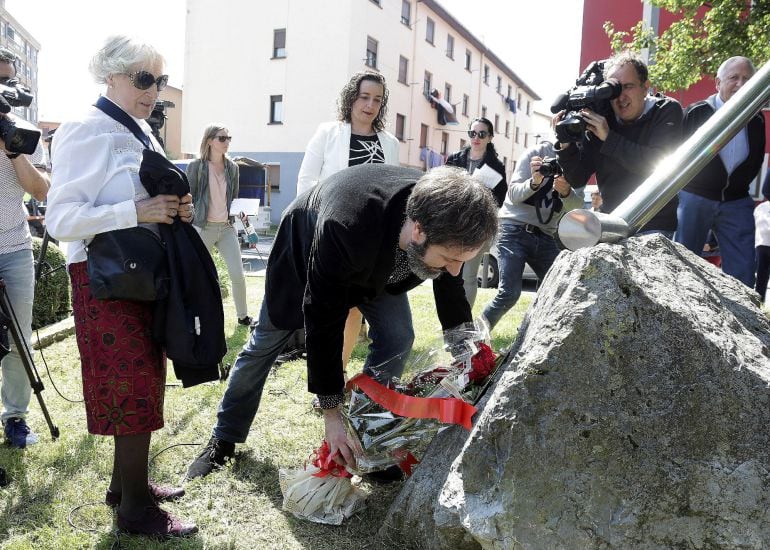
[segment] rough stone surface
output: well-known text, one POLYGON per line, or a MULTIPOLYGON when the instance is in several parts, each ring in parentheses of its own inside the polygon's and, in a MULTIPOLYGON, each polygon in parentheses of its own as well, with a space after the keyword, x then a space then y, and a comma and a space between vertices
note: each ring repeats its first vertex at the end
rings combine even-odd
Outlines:
POLYGON ((657 235, 560 254, 525 318, 508 363, 482 401, 471 433, 456 427, 438 434, 422 463, 392 505, 380 533, 380 541, 392 547, 459 550, 529 548, 770 548, 770 375, 770 326, 752 291, 682 248, 657 235))

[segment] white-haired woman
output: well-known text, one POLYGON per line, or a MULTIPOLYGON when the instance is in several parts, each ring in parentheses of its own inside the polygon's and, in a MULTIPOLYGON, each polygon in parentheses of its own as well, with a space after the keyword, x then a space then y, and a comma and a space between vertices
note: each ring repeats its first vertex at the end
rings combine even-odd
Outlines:
POLYGON ((188 165, 187 174, 196 210, 193 223, 210 253, 215 246, 225 261, 231 281, 233 298, 239 324, 249 326, 252 319, 248 315, 245 279, 239 243, 235 228, 230 222, 229 212, 232 200, 238 196, 239 186, 239 167, 227 155, 232 136, 224 126, 213 124, 206 128, 200 146, 200 158, 193 161, 188 165))
POLYGON ((179 520, 159 507, 157 502, 182 497, 183 489, 156 486, 148 479, 148 458, 151 433, 163 426, 163 409, 166 372, 163 350, 152 340, 153 303, 122 300, 100 300, 91 295, 86 264, 86 243, 99 233, 140 226, 159 234, 158 224, 171 224, 176 216, 188 224, 193 218, 192 196, 160 195, 150 198, 138 177, 144 147, 163 152, 144 119, 149 117, 168 77, 163 74, 164 60, 152 45, 124 36, 109 37, 93 58, 89 68, 96 81, 107 85, 103 97, 78 120, 66 122, 57 130, 52 152, 54 170, 46 218, 48 230, 57 239, 68 242, 67 261, 73 292, 73 313, 80 357, 88 431, 93 434, 112 436, 114 440, 114 456, 111 480, 105 502, 116 509, 118 527, 125 532, 157 536, 184 536, 198 531, 196 526, 179 520))

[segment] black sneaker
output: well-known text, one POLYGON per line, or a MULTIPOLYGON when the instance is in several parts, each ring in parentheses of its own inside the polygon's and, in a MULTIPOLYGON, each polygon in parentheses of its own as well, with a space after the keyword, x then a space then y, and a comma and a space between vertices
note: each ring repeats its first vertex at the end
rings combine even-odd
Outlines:
POLYGON ((244 317, 238 319, 238 324, 241 325, 247 326, 251 326, 253 320, 252 317, 248 316, 244 316, 244 317))
POLYGON ((204 477, 216 469, 220 468, 225 465, 228 460, 233 458, 236 444, 212 437, 189 467, 185 478, 189 480, 199 477, 204 477))

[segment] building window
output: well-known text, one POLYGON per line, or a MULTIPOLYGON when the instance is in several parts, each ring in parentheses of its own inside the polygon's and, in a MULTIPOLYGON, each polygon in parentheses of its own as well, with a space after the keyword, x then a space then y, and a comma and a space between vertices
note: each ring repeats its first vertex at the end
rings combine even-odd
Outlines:
POLYGON ((429 71, 425 71, 424 76, 424 92, 425 96, 430 95, 432 88, 432 75, 429 71))
POLYGON ((266 164, 267 174, 267 183, 270 187, 271 190, 280 190, 280 164, 266 164))
POLYGON ((481 111, 481 117, 482 117, 486 118, 487 114, 487 108, 486 106, 482 106, 481 111))
POLYGON ((483 76, 483 81, 485 85, 489 85, 489 78, 490 74, 489 67, 488 65, 484 65, 483 76))
POLYGON ((494 129, 496 134, 499 134, 499 120, 500 118, 498 114, 495 114, 494 119, 494 129))
POLYGON ((504 174, 507 166, 507 156, 505 156, 504 155, 503 160, 504 174))
POLYGON ((454 37, 448 34, 447 37, 447 43, 446 56, 452 59, 454 59, 454 37))
POLYGON ((376 5, 381 7, 380 0, 369 0, 376 5))
POLYGON ((449 83, 445 83, 444 96, 445 101, 450 102, 451 102, 451 92, 452 88, 450 84, 449 83))
POLYGON ((408 67, 408 59, 400 55, 399 64, 398 82, 408 85, 407 79, 408 67))
POLYGON ((497 79, 497 83, 496 92, 499 94, 503 93, 502 92, 502 77, 498 76, 497 79))
POLYGON ((510 137, 510 121, 506 120, 505 125, 505 137, 508 138, 510 137))
POLYGON ((424 124, 421 124, 420 137, 420 148, 423 148, 427 146, 428 130, 428 126, 424 124))
POLYGON ((448 144, 449 134, 446 132, 442 132, 441 139, 441 145, 440 152, 442 155, 446 155, 448 150, 448 144))
POLYGON ((469 96, 466 94, 463 95, 462 108, 462 114, 467 117, 468 115, 469 96))
POLYGON ((405 116, 401 114, 396 114, 396 126, 395 130, 396 130, 395 134, 397 138, 401 141, 405 141, 404 137, 405 129, 405 116))
POLYGON ((274 29, 273 54, 273 58, 285 58, 286 56, 285 44, 286 38, 286 29, 274 29))
POLYGON ((529 99, 527 100, 526 109, 526 114, 529 115, 530 115, 531 109, 531 103, 529 99))
POLYGON ((405 25, 409 27, 411 20, 411 3, 407 0, 402 0, 401 15, 401 22, 405 25))
POLYGON ((426 41, 430 43, 430 44, 434 44, 435 26, 435 22, 431 18, 427 18, 426 25, 426 41))
POLYGON ((372 68, 377 69, 377 58, 378 42, 374 39, 370 37, 367 37, 366 58, 366 65, 372 68))
POLYGON ((518 93, 517 96, 517 100, 516 104, 517 108, 521 108, 522 104, 522 97, 521 93, 518 93))
POLYGON ((524 147, 526 148, 529 146, 528 141, 529 135, 530 134, 526 133, 524 135, 524 147))
POLYGON ((270 124, 282 124, 283 120, 283 102, 282 95, 270 95, 270 124))
POLYGON ((469 71, 471 70, 472 54, 470 50, 466 49, 465 56, 465 69, 469 71))
POLYGON ((512 94, 512 87, 513 86, 509 85, 507 87, 507 98, 511 98, 512 94))
POLYGON ((514 172, 516 170, 517 162, 518 161, 514 160, 512 162, 512 166, 511 171, 514 172))
POLYGON ((515 143, 519 143, 520 128, 519 127, 515 127, 515 143))

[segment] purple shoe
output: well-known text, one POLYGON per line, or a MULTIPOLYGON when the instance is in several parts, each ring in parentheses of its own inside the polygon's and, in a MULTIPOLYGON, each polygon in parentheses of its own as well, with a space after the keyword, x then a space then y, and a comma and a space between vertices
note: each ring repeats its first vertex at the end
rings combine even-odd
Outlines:
POLYGON ((125 533, 142 535, 161 538, 180 537, 188 536, 198 532, 198 528, 195 524, 189 523, 185 523, 157 506, 149 506, 145 508, 145 513, 139 518, 135 520, 128 520, 123 518, 119 511, 117 514, 117 525, 119 530, 125 533))
MULTIPOLYGON (((149 481, 148 487, 150 494, 155 501, 156 502, 163 502, 176 500, 185 495, 185 489, 180 487, 161 486, 149 481)), ((105 503, 109 506, 114 508, 120 505, 122 498, 122 492, 115 492, 108 489, 105 498, 105 503)))

